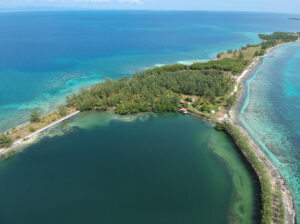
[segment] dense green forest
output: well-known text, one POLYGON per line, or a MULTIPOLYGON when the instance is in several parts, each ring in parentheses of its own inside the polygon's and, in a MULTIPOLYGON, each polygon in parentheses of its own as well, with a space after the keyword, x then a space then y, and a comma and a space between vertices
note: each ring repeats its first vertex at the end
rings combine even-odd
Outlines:
POLYGON ((295 33, 296 34, 280 32, 276 32, 274 33, 269 35, 267 34, 259 34, 259 37, 264 41, 262 44, 262 48, 263 50, 274 46, 280 41, 285 43, 295 41, 299 38, 299 34, 295 33))
POLYGON ((190 66, 176 64, 147 70, 143 72, 134 75, 130 78, 125 78, 113 80, 107 79, 102 83, 96 84, 89 89, 81 90, 79 93, 67 98, 67 106, 74 106, 81 111, 92 110, 94 109, 104 111, 110 108, 115 108, 115 112, 119 114, 125 114, 151 111, 156 112, 177 111, 181 95, 192 95, 200 97, 204 101, 212 104, 216 103, 216 98, 223 97, 230 92, 234 85, 234 80, 227 72, 235 73, 244 69, 248 62, 240 59, 224 59, 202 63, 196 63, 190 66))
POLYGON ((240 58, 236 59, 226 58, 225 59, 217 60, 210 61, 206 63, 196 63, 190 66, 190 69, 199 70, 208 69, 212 69, 224 71, 231 72, 234 74, 241 73, 248 64, 248 61, 244 60, 240 58))
POLYGON ((293 34, 292 33, 280 32, 275 32, 272 34, 259 34, 259 37, 263 40, 280 40, 284 42, 288 42, 295 41, 297 40, 299 36, 295 36, 297 35, 297 33, 293 34))

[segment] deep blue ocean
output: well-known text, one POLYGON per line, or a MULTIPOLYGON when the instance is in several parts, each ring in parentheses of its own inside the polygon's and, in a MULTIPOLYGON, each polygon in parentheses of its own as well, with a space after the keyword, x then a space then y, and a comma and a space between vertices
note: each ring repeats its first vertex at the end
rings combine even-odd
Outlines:
POLYGON ((172 63, 189 63, 214 58, 217 52, 223 51, 229 48, 237 48, 248 43, 259 43, 257 33, 263 32, 284 31, 298 31, 300 27, 299 21, 288 20, 291 15, 252 13, 222 12, 162 12, 140 11, 76 11, 72 12, 28 12, 0 13, 0 131, 5 131, 29 120, 30 109, 38 109, 44 114, 54 109, 56 105, 63 102, 66 95, 76 91, 82 87, 87 87, 108 77, 113 79, 134 73, 149 67, 172 63))

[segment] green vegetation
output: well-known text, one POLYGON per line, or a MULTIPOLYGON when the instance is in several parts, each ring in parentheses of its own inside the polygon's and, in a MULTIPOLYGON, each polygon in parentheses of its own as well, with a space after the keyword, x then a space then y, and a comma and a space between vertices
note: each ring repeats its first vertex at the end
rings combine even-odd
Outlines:
MULTIPOLYGON (((197 96, 203 98, 203 102, 214 104, 216 103, 216 99, 225 96, 233 88, 234 80, 222 70, 232 71, 236 70, 235 65, 244 66, 248 63, 242 60, 230 59, 216 61, 205 63, 197 63, 190 66, 180 65, 165 66, 158 68, 150 69, 132 76, 131 78, 125 78, 114 80, 114 81, 107 79, 103 82, 94 86, 89 89, 83 90, 78 94, 71 97, 67 97, 66 102, 68 106, 75 106, 79 111, 94 110, 105 110, 108 108, 115 108, 115 112, 119 114, 128 114, 151 111, 156 113, 177 111, 181 94, 197 96)), ((188 96, 187 101, 191 102, 193 100, 188 96)), ((189 105, 182 105, 186 107, 189 105)))
POLYGON ((282 224, 284 224, 285 218, 285 212, 283 202, 282 195, 280 191, 279 191, 277 187, 275 187, 276 189, 274 196, 278 201, 279 205, 277 209, 277 223, 282 224))
POLYGON ((192 98, 190 97, 188 97, 184 100, 188 102, 193 102, 192 98))
POLYGON ((259 160, 256 156, 251 147, 249 144, 248 140, 239 130, 239 129, 230 123, 226 121, 223 125, 226 131, 231 135, 234 140, 236 144, 245 154, 247 158, 256 172, 260 179, 261 185, 261 198, 262 202, 261 219, 261 223, 264 224, 271 224, 273 219, 274 212, 273 207, 273 202, 272 187, 269 176, 264 164, 261 162, 259 160))
POLYGON ((244 55, 242 51, 239 51, 239 58, 242 59, 244 58, 244 55))
POLYGON ((220 131, 224 130, 224 127, 222 123, 218 122, 216 122, 215 127, 216 130, 220 131))
POLYGON ((12 145, 13 141, 13 139, 9 136, 5 134, 0 134, 0 148, 9 147, 12 145))
POLYGON ((218 53, 217 56, 217 58, 220 58, 221 57, 223 53, 218 53))
POLYGON ((261 56, 262 56, 266 53, 265 50, 259 50, 261 51, 256 51, 254 55, 254 57, 261 56))
POLYGON ((58 110, 61 117, 63 117, 67 115, 67 110, 65 106, 62 105, 58 107, 58 110))
POLYGON ((225 58, 223 59, 215 60, 204 63, 196 63, 190 66, 190 69, 195 70, 208 70, 212 69, 217 70, 229 72, 232 72, 233 74, 237 74, 242 72, 248 64, 249 62, 240 58, 225 58))
POLYGON ((237 97, 236 93, 234 94, 228 98, 227 97, 226 104, 229 111, 231 108, 234 104, 237 98, 237 97))
POLYGON ((29 131, 34 132, 37 130, 35 128, 31 126, 30 128, 29 126, 29 131))
POLYGON ((269 40, 274 40, 276 41, 281 40, 283 42, 289 42, 296 41, 299 37, 299 36, 292 34, 294 33, 279 32, 275 32, 272 34, 259 34, 259 36, 262 40, 271 41, 269 40))
POLYGON ((35 110, 32 110, 31 113, 30 118, 31 122, 40 122, 41 121, 41 117, 39 113, 35 110))
POLYGON ((208 120, 211 122, 213 121, 212 117, 209 116, 209 114, 200 112, 198 110, 191 108, 189 108, 189 111, 199 116, 203 119, 208 120))
POLYGON ((289 42, 296 41, 299 37, 299 35, 295 33, 296 34, 291 33, 277 32, 274 33, 269 35, 267 34, 259 34, 259 36, 264 42, 260 45, 262 45, 262 49, 264 50, 266 49, 274 46, 280 42, 286 43, 289 42))

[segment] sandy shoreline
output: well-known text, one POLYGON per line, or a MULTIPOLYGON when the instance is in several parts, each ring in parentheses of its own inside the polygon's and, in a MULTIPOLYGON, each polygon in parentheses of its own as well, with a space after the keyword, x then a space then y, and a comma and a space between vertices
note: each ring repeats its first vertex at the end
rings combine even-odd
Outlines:
MULTIPOLYGON (((238 94, 238 99, 233 108, 229 112, 229 116, 228 120, 239 129, 242 134, 247 138, 253 150, 257 157, 265 166, 269 170, 271 178, 272 184, 275 184, 281 193, 284 206, 285 213, 285 217, 284 224, 296 224, 296 214, 294 208, 295 207, 293 198, 284 180, 277 169, 272 163, 269 158, 265 155, 264 151, 256 144, 254 140, 250 135, 240 124, 235 114, 239 113, 238 109, 238 105, 240 105, 243 96, 243 92, 241 90, 238 94)), ((263 59, 263 58, 268 57, 271 52, 276 49, 282 46, 287 45, 293 43, 284 43, 268 49, 266 53, 262 56, 254 59, 253 61, 243 72, 237 79, 236 85, 231 95, 237 93, 238 87, 241 83, 243 89, 244 87, 243 82, 248 76, 252 74, 253 71, 263 59)))
POLYGON ((11 150, 17 146, 21 145, 22 144, 28 144, 34 140, 37 136, 40 133, 51 128, 60 123, 74 116, 79 113, 80 113, 80 111, 76 111, 72 113, 50 124, 28 135, 14 142, 12 146, 8 148, 4 148, 0 149, 0 156, 6 154, 4 153, 8 153, 11 150))

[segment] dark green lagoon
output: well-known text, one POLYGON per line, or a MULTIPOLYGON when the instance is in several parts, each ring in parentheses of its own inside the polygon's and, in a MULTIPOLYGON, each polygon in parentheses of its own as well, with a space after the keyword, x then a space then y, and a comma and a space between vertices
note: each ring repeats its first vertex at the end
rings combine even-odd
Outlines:
POLYGON ((107 224, 171 224, 228 223, 234 219, 239 223, 255 223, 258 217, 257 210, 257 184, 230 140, 224 133, 215 131, 212 126, 193 117, 175 114, 122 117, 107 113, 97 113, 93 112, 78 115, 43 134, 36 142, 14 156, 0 162, 0 223, 11 224, 92 224, 96 223, 107 224))

